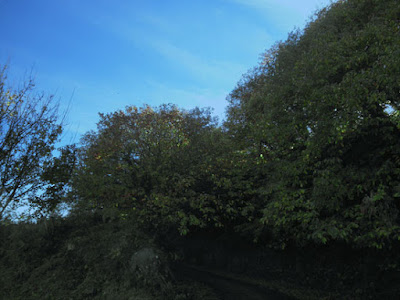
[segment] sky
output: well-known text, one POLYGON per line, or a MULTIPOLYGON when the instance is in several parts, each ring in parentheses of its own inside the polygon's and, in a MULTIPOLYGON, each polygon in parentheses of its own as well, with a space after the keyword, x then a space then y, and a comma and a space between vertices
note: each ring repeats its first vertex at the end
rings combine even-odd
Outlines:
POLYGON ((0 65, 8 64, 12 84, 16 84, 32 71, 38 89, 48 94, 53 94, 60 102, 62 111, 68 109, 65 133, 63 137, 64 143, 78 142, 82 134, 96 128, 99 112, 106 113, 122 109, 129 105, 142 106, 146 104, 156 106, 166 103, 172 103, 183 109, 198 107, 212 107, 221 121, 224 117, 227 103, 226 98, 243 75, 258 63, 262 53, 278 41, 285 40, 289 32, 297 28, 302 29, 317 10, 329 5, 330 0, 140 0, 0 0, 0 65))

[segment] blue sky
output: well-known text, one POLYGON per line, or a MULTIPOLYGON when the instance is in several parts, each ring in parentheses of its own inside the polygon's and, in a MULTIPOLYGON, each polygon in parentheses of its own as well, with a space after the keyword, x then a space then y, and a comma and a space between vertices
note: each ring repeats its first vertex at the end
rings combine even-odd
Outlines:
POLYGON ((165 103, 173 103, 183 108, 204 107, 213 107, 216 116, 223 118, 227 103, 225 99, 245 72, 256 65, 262 52, 271 47, 276 41, 286 39, 287 34, 296 27, 303 28, 309 18, 316 10, 330 4, 329 0, 157 0, 140 1, 130 0, 0 0, 0 65, 9 61, 11 78, 21 78, 33 68, 38 88, 57 97, 65 109, 70 101, 67 130, 64 139, 70 139, 75 136, 77 141, 81 134, 96 127, 99 112, 111 112, 129 105, 141 106, 145 104, 156 106, 165 103))

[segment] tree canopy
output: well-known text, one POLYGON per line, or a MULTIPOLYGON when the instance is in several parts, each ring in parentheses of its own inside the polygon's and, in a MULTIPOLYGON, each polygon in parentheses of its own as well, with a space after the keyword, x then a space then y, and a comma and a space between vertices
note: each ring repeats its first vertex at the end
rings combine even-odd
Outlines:
MULTIPOLYGON (((251 248, 258 255, 249 268, 264 260, 273 260, 273 247, 293 262, 261 265, 260 270, 275 280, 279 273, 288 282, 287 274, 293 274, 297 282, 326 287, 331 279, 335 284, 334 295, 344 295, 343 288, 347 283, 352 298, 386 297, 399 294, 396 277, 400 268, 399 249, 400 243, 400 6, 397 0, 342 0, 319 11, 303 30, 296 30, 262 54, 259 64, 244 75, 228 97, 229 104, 225 121, 220 126, 210 109, 183 110, 171 104, 154 107, 129 106, 122 110, 100 115, 96 130, 85 133, 79 145, 64 146, 56 158, 53 153, 63 125, 52 97, 34 93, 33 80, 16 90, 7 85, 5 67, 0 73, 0 262, 3 271, 0 281, 5 288, 0 294, 40 297, 57 297, 69 290, 85 299, 106 296, 123 297, 135 294, 140 286, 147 296, 149 287, 170 289, 169 272, 138 272, 136 258, 146 253, 152 257, 151 266, 161 266, 158 255, 177 242, 188 242, 187 251, 209 251, 211 255, 198 257, 228 265, 226 258, 222 258, 231 247, 232 260, 238 261, 241 250, 251 248), (67 218, 44 218, 36 224, 24 223, 8 226, 3 221, 24 201, 44 212, 54 211, 61 202, 72 207, 67 218), (68 279, 54 285, 49 293, 47 286, 59 276, 68 279), (317 268, 297 271, 310 262, 317 268), (213 241, 200 248, 196 240, 201 242, 213 241), (161 244, 163 251, 154 251, 161 244), (214 243, 215 236, 223 237, 214 243), (227 240, 230 245, 220 247, 227 240)), ((165 261, 179 254, 165 253, 165 261)), ((181 296, 185 300, 191 294, 184 292, 181 296)), ((170 291, 171 299, 179 299, 170 291)))
POLYGON ((223 228, 233 230, 284 247, 289 243, 303 244, 339 241, 355 246, 382 248, 400 239, 399 215, 400 179, 400 124, 399 120, 400 44, 399 6, 394 0, 337 1, 318 12, 303 30, 290 33, 286 41, 279 42, 263 54, 260 64, 247 73, 228 97, 229 105, 224 126, 218 126, 208 110, 181 110, 171 104, 157 107, 128 107, 123 111, 101 115, 97 130, 86 135, 79 153, 79 164, 74 177, 74 190, 77 206, 100 210, 112 217, 119 217, 135 213, 141 222, 164 228, 176 228, 183 234, 194 228, 223 228))
POLYGON ((100 116, 97 132, 90 132, 84 137, 74 182, 78 206, 82 205, 90 209, 96 209, 114 217, 118 217, 133 213, 137 214, 142 221, 157 226, 162 225, 175 224, 183 234, 187 231, 188 225, 203 226, 211 221, 218 225, 219 217, 215 212, 216 200, 213 190, 206 183, 211 180, 207 174, 214 167, 213 163, 224 149, 222 133, 209 110, 196 109, 189 111, 180 110, 172 105, 163 105, 157 108, 145 107, 127 107, 126 110, 100 116))
POLYGON ((3 66, 0 72, 0 220, 4 219, 22 205, 30 205, 36 208, 42 208, 48 204, 42 197, 38 196, 48 185, 42 178, 53 158, 52 151, 62 131, 62 117, 58 112, 58 106, 53 97, 36 92, 34 81, 30 79, 19 87, 11 87, 7 80, 7 67, 3 66))
POLYGON ((230 134, 243 148, 258 154, 263 158, 262 168, 267 169, 261 191, 264 203, 263 216, 260 221, 284 243, 288 240, 303 243, 307 241, 326 243, 332 240, 382 248, 390 240, 399 239, 399 153, 400 149, 399 102, 400 65, 399 60, 400 43, 399 6, 395 1, 365 1, 340 1, 319 12, 303 31, 292 32, 286 41, 278 43, 264 54, 261 64, 248 73, 231 94, 226 125, 230 134))

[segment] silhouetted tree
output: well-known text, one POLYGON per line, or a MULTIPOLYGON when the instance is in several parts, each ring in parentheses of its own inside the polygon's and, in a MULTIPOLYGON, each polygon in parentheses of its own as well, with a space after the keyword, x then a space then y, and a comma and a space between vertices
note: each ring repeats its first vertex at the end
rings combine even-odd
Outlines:
POLYGON ((0 72, 0 220, 21 205, 34 202, 36 193, 42 189, 46 184, 40 177, 52 158, 52 153, 55 144, 62 131, 62 119, 58 113, 58 105, 54 100, 53 96, 46 96, 42 93, 36 93, 33 79, 31 78, 20 87, 12 87, 8 85, 7 76, 7 67, 3 67, 0 72))

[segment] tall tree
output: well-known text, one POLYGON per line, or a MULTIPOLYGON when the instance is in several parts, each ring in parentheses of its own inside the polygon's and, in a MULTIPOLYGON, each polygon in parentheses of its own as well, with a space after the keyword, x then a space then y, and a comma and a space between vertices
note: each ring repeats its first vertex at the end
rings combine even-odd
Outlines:
POLYGON ((354 245, 365 245, 379 248, 399 237, 399 183, 400 161, 399 92, 400 7, 395 0, 378 1, 374 0, 348 0, 335 3, 319 12, 302 32, 292 32, 286 41, 277 44, 266 52, 260 65, 249 73, 231 94, 226 126, 230 135, 242 145, 242 149, 259 155, 264 161, 258 166, 266 170, 263 182, 258 189, 264 202, 263 217, 259 220, 276 234, 277 239, 301 242, 313 241, 324 244, 331 240, 340 240, 350 242, 354 245))
POLYGON ((222 139, 222 131, 216 127, 216 123, 209 110, 196 109, 189 111, 180 110, 172 105, 163 105, 157 108, 145 107, 128 107, 124 110, 101 116, 97 131, 89 133, 84 137, 74 183, 78 206, 100 209, 104 213, 118 216, 135 213, 141 221, 157 226, 171 224, 185 234, 190 226, 204 227, 208 224, 219 224, 219 218, 216 212, 217 200, 209 178, 213 163, 220 152, 224 151, 222 139))
POLYGON ((36 93, 34 81, 30 79, 19 88, 9 86, 7 79, 7 67, 2 67, 0 74, 0 221, 18 207, 24 204, 37 202, 36 193, 45 187, 45 182, 40 179, 45 167, 52 158, 52 153, 55 144, 62 131, 62 119, 58 113, 58 106, 51 95, 47 97, 42 93, 36 93))

